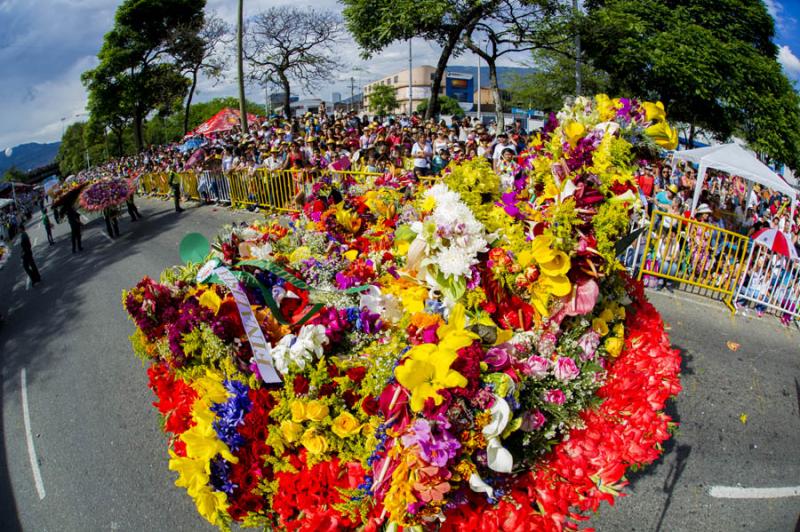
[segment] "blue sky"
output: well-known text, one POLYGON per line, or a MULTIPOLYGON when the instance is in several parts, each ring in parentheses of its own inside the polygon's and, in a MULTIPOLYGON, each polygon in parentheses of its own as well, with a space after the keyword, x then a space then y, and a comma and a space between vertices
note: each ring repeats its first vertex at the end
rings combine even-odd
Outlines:
MULTIPOLYGON (((63 128, 73 122, 85 119, 86 93, 80 82, 80 73, 96 65, 96 55, 102 43, 103 36, 112 26, 114 13, 121 0, 0 0, 0 118, 0 150, 26 142, 50 142, 60 139, 63 128)), ((360 59, 356 45, 349 40, 339 48, 343 60, 359 71, 343 70, 337 80, 321 89, 319 95, 329 99, 334 91, 349 95, 349 76, 354 75, 358 86, 407 67, 407 43, 398 43, 366 63, 360 59)), ((767 7, 776 21, 776 42, 780 48, 779 58, 789 76, 797 83, 800 75, 800 0, 766 0, 767 7)), ((233 77, 216 84, 201 80, 197 99, 202 100, 235 94, 233 77)), ((436 46, 414 39, 414 64, 435 64, 439 51, 436 46)), ((207 0, 207 8, 230 22, 234 20, 236 4, 235 0, 207 0)), ((274 5, 286 4, 287 0, 246 0, 246 17, 274 5)), ((296 5, 338 10, 342 7, 334 0, 291 2, 296 5)), ((264 89, 252 86, 248 91, 248 97, 256 101, 263 101, 264 89)), ((477 60, 470 53, 453 60, 454 64, 475 65, 477 60)))

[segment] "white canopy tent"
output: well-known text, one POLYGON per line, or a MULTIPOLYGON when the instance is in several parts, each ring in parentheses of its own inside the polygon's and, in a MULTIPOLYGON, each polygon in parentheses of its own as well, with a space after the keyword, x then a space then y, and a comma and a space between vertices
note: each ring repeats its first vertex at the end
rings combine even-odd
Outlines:
MULTIPOLYGON (((720 145, 683 151, 676 151, 673 155, 673 166, 678 159, 699 164, 697 180, 692 203, 691 214, 695 213, 708 169, 717 169, 731 174, 740 176, 752 183, 758 183, 771 189, 786 195, 791 199, 791 216, 793 216, 797 199, 797 191, 753 155, 735 143, 720 145)), ((748 189, 748 200, 750 190, 752 185, 748 189)))

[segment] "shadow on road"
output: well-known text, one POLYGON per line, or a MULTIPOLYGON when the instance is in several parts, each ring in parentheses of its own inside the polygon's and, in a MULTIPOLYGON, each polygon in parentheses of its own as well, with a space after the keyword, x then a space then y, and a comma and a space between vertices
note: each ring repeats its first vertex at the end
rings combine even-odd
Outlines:
MULTIPOLYGON (((21 529, 7 465, 8 453, 4 446, 2 396, 20 392, 20 369, 25 368, 29 382, 47 380, 50 366, 60 357, 69 356, 64 347, 72 334, 71 322, 86 302, 78 288, 92 282, 93 278, 104 269, 125 260, 155 236, 179 223, 181 219, 167 204, 142 211, 146 218, 132 224, 127 217, 120 219, 123 232, 120 240, 111 242, 103 235, 105 228, 102 218, 84 225, 83 240, 84 252, 72 255, 69 234, 59 236, 55 246, 38 245, 34 250, 37 263, 42 274, 43 282, 27 290, 23 287, 15 287, 13 280, 17 279, 21 270, 17 255, 13 256, 0 275, 3 281, 0 287, 0 309, 6 317, 5 323, 0 326, 0 361, 2 365, 4 394, 0 395, 0 461, 0 531, 15 531, 21 529), (63 337, 66 343, 57 350, 52 347, 63 337)), ((128 287, 118 286, 112 292, 93 295, 108 305, 120 305, 120 290, 128 287)), ((98 329, 103 328, 103 323, 96 323, 98 329)))

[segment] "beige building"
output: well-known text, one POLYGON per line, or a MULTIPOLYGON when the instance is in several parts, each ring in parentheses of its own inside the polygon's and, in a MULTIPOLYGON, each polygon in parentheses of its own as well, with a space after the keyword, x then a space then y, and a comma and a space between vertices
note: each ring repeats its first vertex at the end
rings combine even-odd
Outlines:
MULTIPOLYGON (((362 87, 366 106, 368 105, 370 92, 378 85, 388 85, 395 88, 399 107, 393 111, 399 113, 408 113, 409 87, 409 70, 406 69, 372 82, 362 87)), ((420 103, 429 99, 431 92, 431 84, 436 69, 432 66, 425 65, 412 68, 411 73, 411 112, 415 111, 420 103)), ((440 94, 444 94, 445 87, 443 82, 440 94)))

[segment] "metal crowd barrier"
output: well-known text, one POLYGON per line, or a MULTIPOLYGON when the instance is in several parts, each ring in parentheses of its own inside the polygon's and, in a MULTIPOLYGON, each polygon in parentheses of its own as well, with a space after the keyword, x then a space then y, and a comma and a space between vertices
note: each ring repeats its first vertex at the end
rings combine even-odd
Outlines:
POLYGON ((653 211, 638 274, 640 280, 644 274, 694 286, 727 296, 723 301, 734 312, 733 299, 737 284, 745 269, 745 264, 749 247, 749 239, 745 236, 702 222, 660 211, 653 211))
POLYGON ((792 260, 782 255, 776 253, 759 243, 755 243, 751 247, 744 273, 736 290, 735 301, 739 303, 746 301, 754 303, 757 308, 761 306, 796 317, 800 319, 800 262, 796 259, 792 260))
POLYGON ((298 207, 294 206, 294 199, 299 191, 297 184, 297 173, 288 170, 278 171, 269 171, 265 169, 258 169, 254 173, 244 172, 231 172, 227 175, 230 184, 231 198, 231 204, 235 207, 258 207, 281 211, 296 211, 298 207))

